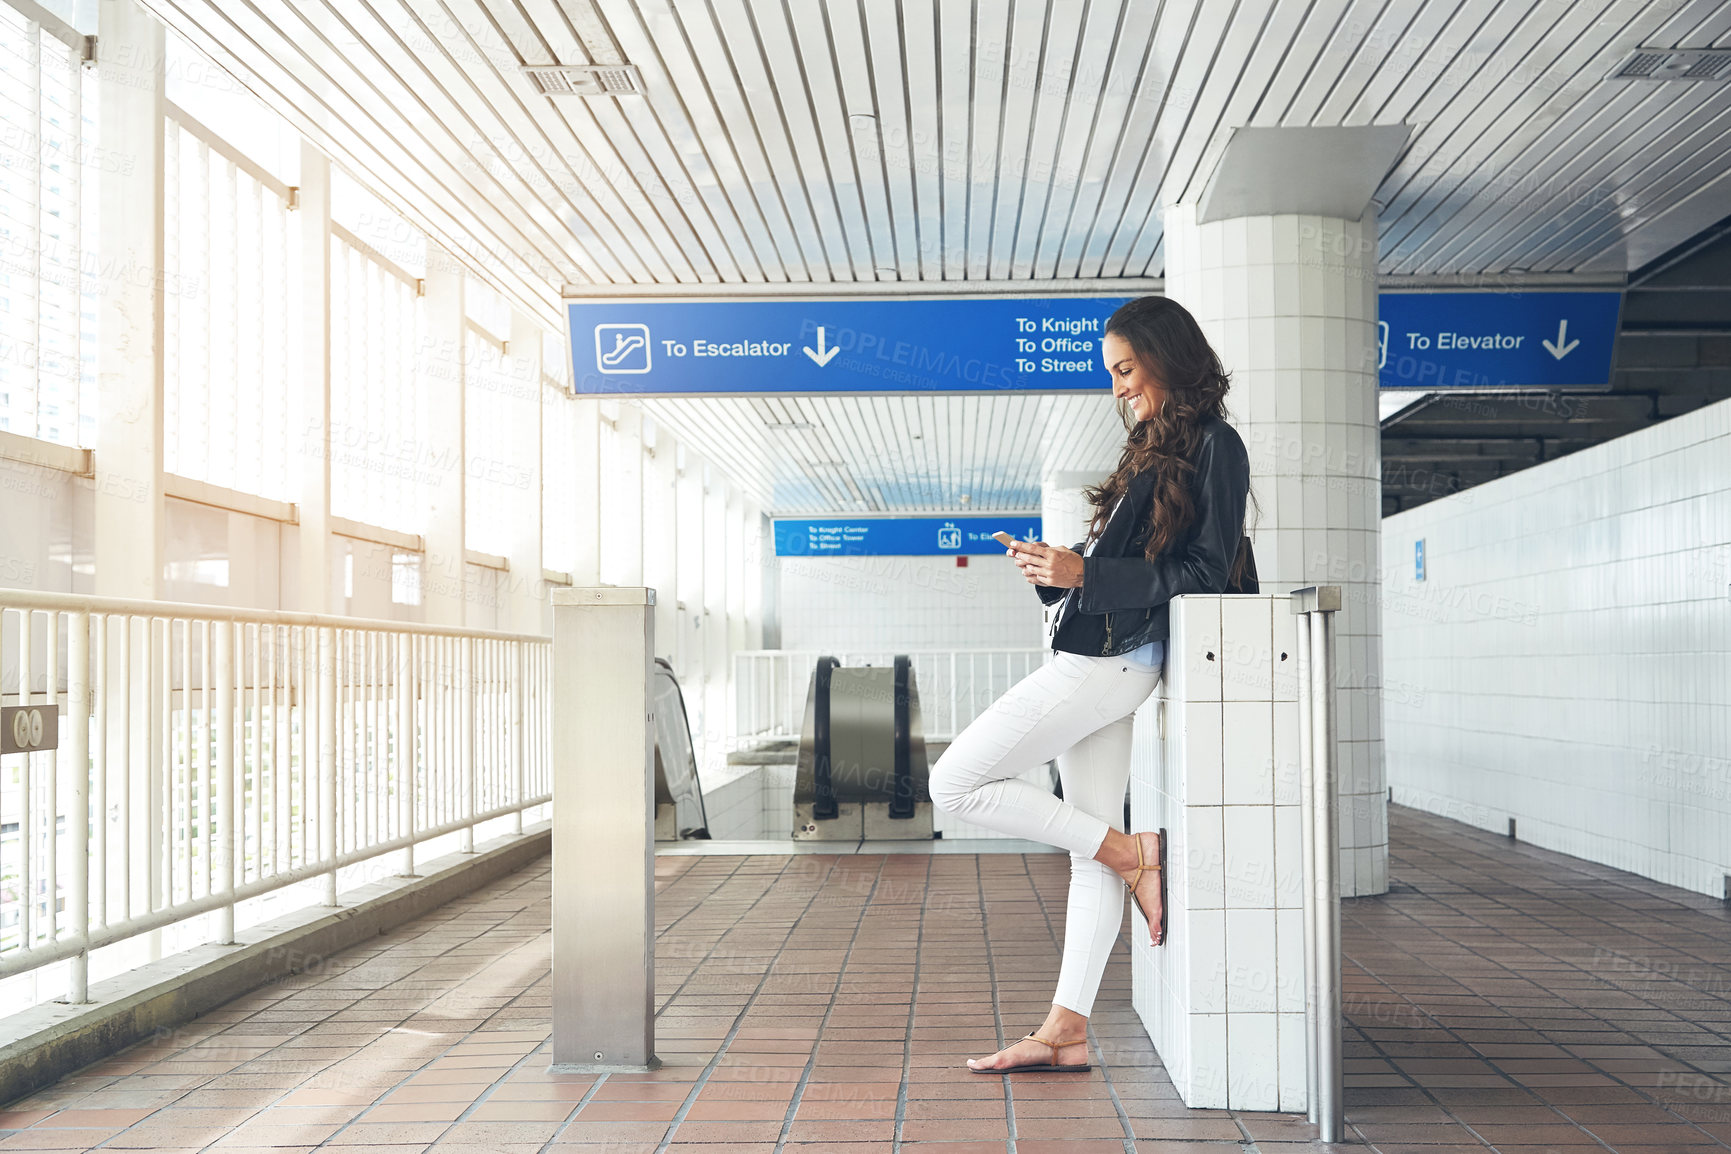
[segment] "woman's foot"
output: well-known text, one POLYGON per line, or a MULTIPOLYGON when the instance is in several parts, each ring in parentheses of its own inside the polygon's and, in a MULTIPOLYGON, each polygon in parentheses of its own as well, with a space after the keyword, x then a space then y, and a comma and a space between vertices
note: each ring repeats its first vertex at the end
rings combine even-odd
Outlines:
POLYGON ((1150 928, 1151 945, 1159 946, 1164 944, 1163 921, 1163 876, 1164 872, 1162 835, 1154 831, 1143 831, 1133 834, 1124 834, 1112 829, 1095 856, 1115 871, 1131 889, 1132 898, 1141 910, 1150 928))
POLYGON ((1003 1070, 1032 1065, 1055 1065, 1079 1070, 1088 1068, 1088 1054, 1086 1045, 1088 1018, 1064 1006, 1054 1004, 1046 1019, 1033 1035, 1022 1039, 983 1059, 967 1059, 968 1068, 977 1071, 1003 1070), (1057 1045, 1049 1045, 1040 1039, 1049 1039, 1057 1045))
POLYGON ((1088 1069, 1087 1038, 1079 1036, 1071 1040, 1057 1040, 1055 1045, 1050 1045, 1031 1035, 983 1059, 967 1058, 968 1067, 975 1071, 1010 1070, 1034 1066, 1049 1070, 1055 1067, 1072 1067, 1079 1070, 1088 1069))

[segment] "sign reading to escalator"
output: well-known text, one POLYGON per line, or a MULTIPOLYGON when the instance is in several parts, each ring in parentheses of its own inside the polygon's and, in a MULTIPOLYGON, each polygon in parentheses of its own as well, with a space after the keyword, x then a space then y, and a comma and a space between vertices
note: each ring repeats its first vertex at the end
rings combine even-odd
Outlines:
POLYGON ((1469 389, 1528 387, 1603 386, 1609 383, 1621 298, 1619 292, 1484 292, 1454 293, 1379 293, 1379 385, 1384 388, 1469 389))
POLYGON ((1059 392, 1110 388, 1099 347, 1105 322, 1126 297, 991 298, 585 302, 567 301, 573 374, 578 393, 664 395, 1059 392))
POLYGON ((991 534, 1003 530, 1022 540, 1040 540, 1041 521, 1039 517, 1004 515, 954 518, 861 518, 829 517, 805 519, 777 519, 773 522, 775 555, 792 557, 972 554, 1004 553, 1004 547, 991 534))

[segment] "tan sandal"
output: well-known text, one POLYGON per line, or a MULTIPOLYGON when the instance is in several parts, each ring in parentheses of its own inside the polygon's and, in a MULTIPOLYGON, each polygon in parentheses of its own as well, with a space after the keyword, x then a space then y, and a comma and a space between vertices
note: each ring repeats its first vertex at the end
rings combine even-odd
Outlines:
POLYGON ((1138 865, 1133 876, 1125 880, 1132 898, 1150 926, 1151 945, 1164 946, 1167 929, 1167 893, 1165 865, 1166 861, 1166 830, 1162 827, 1157 833, 1159 840, 1159 850, 1156 863, 1146 863, 1139 834, 1133 834, 1138 850, 1138 865), (1158 922, 1148 916, 1148 912, 1136 895, 1136 889, 1142 874, 1149 869, 1160 873, 1160 889, 1161 912, 1158 922))
POLYGON ((1068 1041, 1054 1042, 1031 1033, 1025 1037, 1046 1045, 1051 1051, 1051 1061, 1043 1063, 1026 1063, 1005 1067, 988 1068, 980 1067, 967 1067, 974 1073, 1006 1074, 1014 1072, 1085 1072, 1091 1069, 1091 1065, 1085 1061, 1079 1064, 1063 1064, 1058 1061, 1059 1050, 1063 1047, 1088 1044, 1086 1037, 1068 1041))

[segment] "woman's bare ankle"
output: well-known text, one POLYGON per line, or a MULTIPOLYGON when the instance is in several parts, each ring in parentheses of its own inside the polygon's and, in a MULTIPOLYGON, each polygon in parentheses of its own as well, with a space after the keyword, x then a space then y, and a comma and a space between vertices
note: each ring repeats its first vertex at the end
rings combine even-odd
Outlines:
POLYGON ((1120 874, 1124 874, 1135 868, 1137 861, 1136 842, 1134 836, 1109 828, 1093 858, 1120 874))
POLYGON ((1043 1037, 1067 1042, 1087 1038, 1088 1018, 1068 1008, 1054 1003, 1039 1032, 1043 1037))

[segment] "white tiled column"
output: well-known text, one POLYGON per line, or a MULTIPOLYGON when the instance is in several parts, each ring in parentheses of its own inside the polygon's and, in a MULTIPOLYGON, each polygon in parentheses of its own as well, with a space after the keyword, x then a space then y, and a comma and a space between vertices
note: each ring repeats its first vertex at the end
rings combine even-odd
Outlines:
POLYGON ((1359 221, 1298 214, 1232 218, 1198 225, 1194 206, 1179 204, 1165 208, 1166 294, 1193 313, 1233 379, 1228 409, 1248 448, 1259 517, 1253 514, 1253 542, 1263 590, 1278 593, 1321 582, 1342 586, 1344 605, 1337 619, 1341 878, 1343 896, 1386 892, 1386 790, 1381 719, 1380 452, 1377 401, 1377 229, 1371 212, 1359 221))
POLYGON ((1190 596, 1173 600, 1165 673, 1157 691, 1136 713, 1131 784, 1133 829, 1165 828, 1168 835, 1168 940, 1153 948, 1140 913, 1132 913, 1133 1004, 1184 1102, 1192 1108, 1307 1110, 1304 1037, 1303 882, 1295 633, 1287 596, 1190 596))

